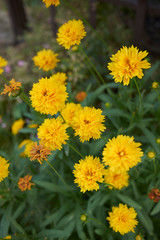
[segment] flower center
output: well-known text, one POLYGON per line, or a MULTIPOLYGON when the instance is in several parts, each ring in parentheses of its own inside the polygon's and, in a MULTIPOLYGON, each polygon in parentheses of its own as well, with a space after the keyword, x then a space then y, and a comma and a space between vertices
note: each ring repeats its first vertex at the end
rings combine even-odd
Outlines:
POLYGON ((89 124, 90 122, 90 121, 85 119, 84 122, 85 124, 89 124))
POLYGON ((121 157, 125 155, 124 151, 120 151, 122 152, 119 152, 119 154, 121 157))

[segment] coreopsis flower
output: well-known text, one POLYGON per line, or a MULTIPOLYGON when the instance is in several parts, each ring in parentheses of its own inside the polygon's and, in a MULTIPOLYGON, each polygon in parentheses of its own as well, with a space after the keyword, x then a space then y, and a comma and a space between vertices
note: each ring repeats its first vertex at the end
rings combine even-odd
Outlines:
POLYGON ((33 176, 29 175, 24 176, 26 177, 20 178, 19 177, 18 186, 21 191, 31 190, 31 187, 36 184, 33 184, 35 183, 30 182, 32 178, 32 177, 33 176))
POLYGON ((11 239, 11 235, 10 237, 9 235, 4 238, 5 239, 11 239))
MULTIPOLYGON (((29 139, 25 139, 18 145, 18 149, 20 149, 26 146, 26 144, 32 143, 33 141, 29 139)), ((22 157, 26 157, 27 155, 25 152, 21 152, 20 155, 22 157)), ((27 152, 28 152, 28 151, 27 150, 27 152)))
POLYGON ((45 4, 47 8, 51 6, 52 5, 56 6, 57 7, 60 3, 60 1, 58 0, 42 0, 45 4))
POLYGON ((100 159, 97 157, 93 158, 93 156, 86 156, 84 160, 82 158, 77 165, 77 162, 74 166, 75 170, 73 170, 73 175, 74 173, 75 178, 74 182, 77 183, 83 193, 87 191, 91 191, 96 190, 96 192, 99 188, 99 184, 97 182, 101 183, 104 181, 103 176, 105 173, 105 169, 103 165, 102 163, 101 165, 100 159))
POLYGON ((141 143, 137 143, 134 141, 134 137, 131 137, 123 135, 118 135, 116 139, 115 137, 111 139, 110 139, 108 143, 106 144, 104 149, 103 152, 103 161, 105 165, 109 165, 110 169, 115 172, 118 173, 127 171, 134 166, 137 165, 138 162, 141 162, 141 157, 143 156, 143 152, 142 152, 140 147, 141 145, 141 143))
POLYGON ((44 49, 42 50, 36 53, 38 54, 32 58, 34 62, 34 64, 44 71, 48 71, 53 69, 57 66, 57 62, 61 61, 57 58, 58 54, 55 54, 51 49, 45 50, 47 49, 44 49))
POLYGON ((51 79, 52 79, 56 82, 63 84, 66 84, 67 76, 65 73, 61 72, 57 72, 57 73, 52 75, 50 78, 51 79))
POLYGON ((4 70, 1 68, 4 67, 7 65, 7 61, 3 58, 0 56, 0 75, 4 70))
POLYGON ((33 161, 37 160, 41 165, 43 161, 46 160, 46 161, 48 160, 47 157, 52 154, 51 153, 50 149, 47 149, 49 148, 45 147, 43 143, 38 145, 37 142, 35 142, 30 151, 30 160, 33 161))
POLYGON ((57 36, 57 42, 61 45, 66 49, 70 49, 71 46, 75 45, 79 45, 81 41, 86 35, 86 34, 83 23, 81 20, 71 20, 61 26, 58 30, 57 36))
POLYGON ((87 96, 86 92, 82 91, 78 93, 75 98, 76 98, 76 100, 80 102, 83 101, 86 97, 87 96))
POLYGON ((15 121, 14 122, 11 127, 11 130, 13 135, 17 135, 20 129, 22 129, 25 123, 25 122, 22 118, 20 119, 19 119, 15 121))
POLYGON ((152 84, 152 88, 155 89, 159 87, 159 86, 158 82, 153 82, 152 84))
POLYGON ((105 117, 106 116, 102 115, 102 110, 100 109, 96 109, 93 107, 84 107, 84 108, 79 110, 78 112, 75 116, 73 120, 73 128, 75 132, 75 135, 80 137, 80 140, 81 142, 88 141, 92 138, 95 139, 99 139, 101 136, 101 132, 103 132, 106 128, 104 125, 105 117))
POLYGON ((24 153, 25 156, 30 157, 30 152, 35 143, 34 141, 30 140, 29 142, 25 144, 25 148, 24 153))
POLYGON ((112 212, 109 212, 109 217, 105 218, 109 221, 110 226, 115 232, 119 232, 122 235, 126 234, 124 233, 129 233, 130 231, 134 232, 134 229, 138 223, 138 222, 136 219, 137 214, 133 207, 129 208, 128 209, 127 205, 121 204, 120 203, 118 207, 112 207, 112 212))
POLYGON ((21 84, 20 82, 16 82, 14 78, 10 81, 9 80, 10 85, 8 87, 5 83, 5 87, 3 91, 2 93, 1 91, 1 95, 4 95, 2 94, 6 95, 8 93, 9 96, 15 96, 15 97, 19 95, 21 91, 21 84))
POLYGON ((160 200, 160 190, 157 188, 153 188, 148 195, 148 197, 152 200, 154 200, 154 202, 159 202, 160 200))
POLYGON ((65 105, 65 101, 67 100, 68 95, 67 90, 65 85, 58 82, 52 79, 52 77, 50 78, 41 78, 38 83, 34 83, 31 91, 29 92, 31 100, 32 105, 35 109, 35 110, 45 114, 49 114, 53 115, 62 110, 62 109, 65 105))
POLYGON ((71 103, 67 103, 63 109, 62 108, 61 114, 63 118, 68 125, 68 126, 73 127, 73 120, 76 113, 81 109, 82 109, 82 106, 79 104, 71 103))
POLYGON ((122 47, 116 54, 112 55, 111 59, 112 63, 111 61, 108 65, 108 69, 111 70, 111 73, 110 73, 113 77, 115 82, 123 82, 124 85, 128 85, 130 81, 133 77, 137 77, 140 79, 142 78, 144 74, 143 75, 142 69, 147 69, 151 67, 150 62, 149 64, 147 60, 141 60, 144 58, 148 55, 148 52, 146 51, 140 51, 139 53, 139 49, 136 47, 132 46, 128 48, 126 47, 122 47))
POLYGON ((9 165, 10 165, 6 159, 0 156, 0 182, 4 180, 4 178, 8 177, 9 173, 9 169, 8 171, 9 165))
POLYGON ((153 151, 149 151, 151 152, 148 152, 147 156, 149 156, 147 157, 151 159, 155 158, 155 153, 153 151))
POLYGON ((111 189, 114 187, 114 188, 118 189, 122 189, 123 187, 127 187, 128 185, 129 174, 127 172, 123 172, 117 173, 110 170, 110 168, 108 168, 105 173, 104 180, 105 183, 109 184, 108 188, 111 189))
POLYGON ((62 144, 66 144, 66 139, 67 141, 69 137, 67 133, 66 132, 67 124, 63 124, 63 120, 59 117, 56 119, 45 119, 44 123, 41 124, 38 129, 38 137, 40 140, 40 142, 43 142, 44 146, 45 146, 51 150, 55 150, 57 149, 61 150, 62 146, 62 144))

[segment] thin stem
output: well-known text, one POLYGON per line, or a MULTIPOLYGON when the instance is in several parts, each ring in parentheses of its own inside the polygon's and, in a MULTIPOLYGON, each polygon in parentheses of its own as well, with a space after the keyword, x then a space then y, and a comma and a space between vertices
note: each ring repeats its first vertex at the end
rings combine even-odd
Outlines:
MULTIPOLYGON (((88 67, 91 73, 95 78, 96 80, 97 78, 97 76, 90 65, 87 59, 86 60, 87 65, 88 63, 88 67)), ((98 78, 98 83, 101 84, 101 83, 98 78)))
POLYGON ((73 7, 71 6, 72 5, 67 2, 69 1, 63 0, 66 5, 74 12, 75 12, 76 15, 80 18, 81 18, 81 21, 82 19, 84 23, 90 27, 90 28, 95 34, 100 41, 107 47, 107 45, 103 39, 99 34, 99 33, 96 32, 96 31, 85 18, 73 7))
POLYGON ((22 91, 19 96, 20 96, 21 99, 25 102, 26 102, 27 106, 28 104, 30 108, 31 107, 31 103, 30 100, 24 92, 22 91))
POLYGON ((79 48, 86 58, 88 62, 91 66, 98 76, 99 77, 98 81, 100 79, 103 84, 106 84, 104 80, 96 68, 87 55, 81 46, 79 46, 79 48))
POLYGON ((69 146, 71 148, 79 155, 83 158, 85 157, 76 149, 69 143, 67 141, 67 143, 69 146))
POLYGON ((134 78, 134 81, 139 95, 141 108, 141 109, 143 115, 143 103, 141 94, 137 83, 136 78, 134 78))
POLYGON ((68 185, 67 184, 61 176, 56 170, 53 166, 49 161, 46 161, 48 164, 56 174, 61 180, 64 184, 65 185, 68 187, 68 185))

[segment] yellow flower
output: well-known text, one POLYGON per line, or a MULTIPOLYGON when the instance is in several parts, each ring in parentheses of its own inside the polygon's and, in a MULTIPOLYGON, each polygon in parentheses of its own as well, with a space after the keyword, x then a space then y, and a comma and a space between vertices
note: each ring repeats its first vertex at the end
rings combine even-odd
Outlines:
POLYGON ((99 188, 99 184, 97 182, 103 183, 102 182, 104 181, 103 176, 105 174, 105 170, 103 164, 100 163, 100 159, 97 157, 93 158, 93 156, 86 156, 84 160, 81 159, 78 164, 75 164, 74 166, 75 170, 73 170, 73 175, 74 173, 75 178, 74 182, 78 184, 78 185, 81 189, 81 192, 91 191, 96 190, 96 192, 99 188))
POLYGON ((108 186, 110 190, 111 189, 113 188, 113 187, 117 189, 122 189, 123 187, 127 187, 128 185, 129 174, 127 172, 123 172, 117 173, 110 170, 110 168, 108 168, 105 173, 104 180, 105 183, 112 185, 113 186, 108 186))
POLYGON ((3 239, 11 239, 11 236, 7 236, 3 239))
POLYGON ((127 205, 119 204, 119 206, 117 207, 112 207, 112 212, 109 212, 109 217, 105 218, 109 221, 110 225, 110 226, 115 232, 119 232, 122 235, 131 231, 134 232, 134 229, 138 223, 138 222, 136 219, 137 214, 133 207, 129 208, 128 209, 127 205))
POLYGON ((73 126, 75 133, 76 137, 77 135, 81 138, 80 139, 81 142, 88 141, 91 139, 89 138, 98 139, 99 139, 101 135, 101 131, 102 133, 106 128, 103 123, 105 120, 105 116, 102 115, 102 110, 100 109, 96 109, 93 107, 84 107, 84 108, 78 111, 73 120, 73 126))
POLYGON ((39 138, 41 142, 43 142, 45 146, 51 150, 55 150, 57 149, 61 150, 62 146, 62 144, 66 144, 66 139, 67 141, 69 137, 67 133, 66 132, 67 125, 62 123, 63 120, 60 118, 56 118, 58 119, 45 119, 44 123, 42 123, 38 129, 38 138, 39 138))
POLYGON ((24 153, 25 156, 30 157, 30 152, 35 143, 34 141, 30 140, 31 141, 27 141, 29 142, 25 144, 25 148, 24 153))
POLYGON ((6 66, 8 62, 3 58, 0 56, 0 75, 4 70, 1 68, 4 67, 6 66))
POLYGON ((159 87, 159 86, 158 82, 153 82, 152 84, 152 88, 155 89, 159 87))
POLYGON ((110 74, 113 75, 115 82, 123 82, 124 85, 128 85, 131 79, 136 76, 141 79, 142 78, 144 74, 143 75, 142 69, 146 69, 150 68, 150 63, 147 62, 147 60, 141 60, 144 58, 148 55, 147 51, 141 52, 143 51, 137 52, 140 50, 138 49, 132 45, 132 46, 128 48, 126 47, 122 47, 116 54, 112 55, 111 60, 113 61, 108 64, 108 69, 112 71, 111 72, 110 74))
POLYGON ((121 135, 118 135, 117 138, 113 138, 106 144, 104 149, 103 152, 103 163, 104 161, 105 165, 109 165, 110 169, 115 172, 118 173, 122 172, 127 171, 134 166, 138 164, 137 163, 141 161, 141 156, 143 156, 143 153, 139 147, 142 144, 134 142, 134 137, 125 136, 121 135))
POLYGON ((6 159, 0 156, 0 182, 3 181, 4 178, 8 177, 9 173, 9 169, 8 171, 9 165, 10 165, 6 159))
POLYGON ((45 4, 47 8, 52 5, 57 6, 60 4, 59 0, 42 0, 45 4))
POLYGON ((3 91, 2 93, 1 91, 1 95, 5 94, 4 95, 8 93, 9 96, 18 96, 20 94, 21 90, 21 84, 20 82, 16 82, 14 78, 10 81, 9 80, 10 85, 8 87, 5 83, 5 87, 3 91))
POLYGON ((85 33, 83 22, 80 20, 71 20, 61 26, 58 30, 57 36, 57 42, 61 45, 66 49, 68 49, 72 46, 75 45, 79 45, 82 39, 86 36, 86 31, 85 33))
POLYGON ((34 64, 37 66, 39 66, 39 69, 42 69, 43 71, 47 71, 51 70, 55 68, 57 64, 60 60, 57 58, 58 54, 55 54, 52 50, 48 49, 49 50, 44 49, 40 51, 39 51, 36 56, 33 57, 34 64))
POLYGON ((143 238, 139 235, 137 235, 135 239, 136 240, 143 240, 143 238))
POLYGON ((51 76, 50 79, 52 79, 58 83, 58 82, 62 84, 67 84, 65 83, 67 79, 67 78, 66 74, 62 72, 57 72, 57 73, 51 76))
POLYGON ((26 122, 22 119, 21 119, 14 121, 14 122, 11 127, 12 133, 14 135, 18 134, 19 130, 22 129, 25 123, 26 122))
POLYGON ((160 143, 160 138, 157 138, 156 141, 159 145, 160 143))
POLYGON ((147 156, 149 156, 147 157, 151 159, 155 158, 155 153, 153 151, 149 151, 151 152, 148 152, 147 156))
POLYGON ((31 190, 31 187, 36 184, 30 182, 32 178, 32 176, 28 175, 24 176, 26 177, 20 178, 19 177, 18 186, 21 191, 31 190))
POLYGON ((65 121, 69 126, 73 127, 73 120, 76 113, 81 109, 82 109, 82 106, 79 104, 71 103, 67 103, 65 107, 65 108, 62 109, 61 114, 63 117, 65 121))
POLYGON ((52 79, 52 77, 50 78, 44 78, 40 79, 38 83, 33 84, 33 87, 31 91, 30 92, 32 105, 35 109, 35 110, 45 114, 49 114, 53 115, 55 114, 62 109, 65 105, 65 101, 67 100, 68 94, 66 91, 66 86, 52 79))
MULTIPOLYGON (((33 141, 29 139, 26 139, 22 141, 18 146, 19 149, 23 147, 27 144, 33 142, 33 141)), ((20 155, 21 157, 25 157, 28 155, 24 152, 21 152, 20 155)))

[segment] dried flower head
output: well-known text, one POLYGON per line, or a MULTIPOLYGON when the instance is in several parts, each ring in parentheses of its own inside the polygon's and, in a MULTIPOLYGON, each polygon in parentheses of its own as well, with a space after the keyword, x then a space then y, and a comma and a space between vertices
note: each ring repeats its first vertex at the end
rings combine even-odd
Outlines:
POLYGON ((159 202, 160 200, 160 190, 156 188, 153 188, 148 195, 148 197, 152 200, 154 200, 154 202, 159 202))
POLYGON ((56 6, 57 7, 60 3, 60 1, 58 0, 42 0, 45 4, 47 8, 51 6, 52 5, 56 6))
POLYGON ((4 178, 8 177, 9 173, 9 169, 8 171, 9 165, 10 165, 6 159, 0 156, 0 182, 3 181, 4 178))
POLYGON ((78 93, 75 98, 76 98, 76 100, 80 102, 83 101, 86 97, 87 96, 86 92, 82 91, 78 93))
POLYGON ((26 122, 22 119, 17 119, 19 120, 14 121, 11 127, 12 134, 14 135, 18 134, 19 130, 22 129, 25 123, 26 122))
POLYGON ((7 61, 3 58, 0 56, 0 75, 4 70, 1 68, 4 67, 7 65, 7 61))
POLYGON ((133 77, 137 77, 141 79, 142 78, 144 74, 143 75, 142 69, 147 69, 151 67, 150 63, 147 62, 147 60, 141 60, 144 58, 148 55, 147 51, 142 52, 141 50, 139 53, 139 49, 138 49, 132 45, 132 46, 128 48, 126 47, 122 47, 116 54, 112 55, 111 60, 113 61, 108 64, 108 69, 111 70, 111 73, 110 73, 113 77, 115 82, 123 82, 124 85, 128 85, 130 81, 133 77))
POLYGON ((57 42, 61 45, 66 49, 68 49, 72 46, 75 45, 79 45, 82 39, 86 36, 86 31, 85 33, 83 22, 80 20, 71 20, 61 26, 58 30, 57 36, 57 42))
POLYGON ((19 177, 18 186, 21 191, 31 190, 31 187, 36 184, 30 182, 32 178, 32 176, 28 175, 24 176, 26 177, 20 178, 19 177))
POLYGON ((109 212, 109 217, 105 218, 109 221, 110 225, 110 227, 116 232, 118 232, 123 235, 126 233, 130 232, 130 231, 134 232, 134 229, 138 223, 138 222, 136 219, 137 214, 134 209, 135 208, 128 208, 127 205, 119 204, 119 206, 117 207, 112 207, 112 212, 109 212))
POLYGON ((44 71, 48 71, 53 69, 55 68, 57 64, 60 60, 57 58, 58 54, 55 54, 52 50, 48 49, 49 50, 44 49, 42 50, 38 52, 37 51, 37 55, 33 57, 34 64, 44 71))
POLYGON ((50 154, 51 156, 51 151, 46 147, 45 147, 43 143, 42 143, 38 145, 37 142, 35 142, 30 151, 30 160, 33 161, 37 160, 41 165, 43 161, 45 160, 47 161, 48 159, 47 158, 50 154))
POLYGON ((14 78, 10 81, 9 80, 10 85, 8 87, 5 83, 5 87, 3 91, 2 93, 1 91, 1 95, 5 94, 4 95, 8 93, 9 96, 18 96, 20 94, 21 90, 21 84, 20 82, 16 82, 14 78))

